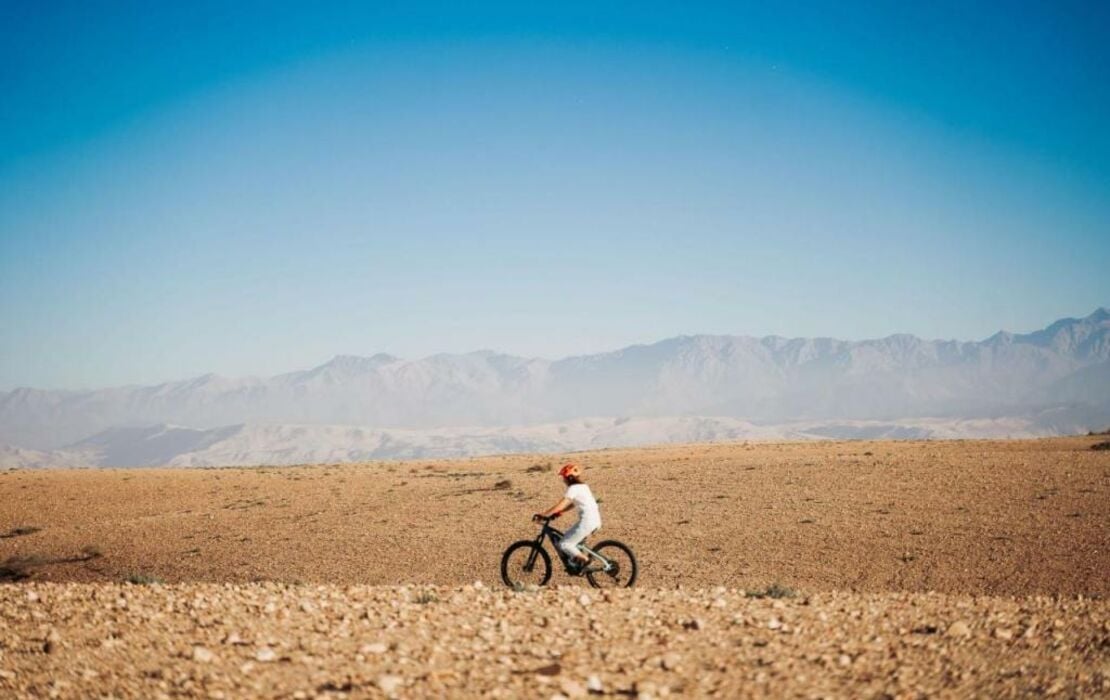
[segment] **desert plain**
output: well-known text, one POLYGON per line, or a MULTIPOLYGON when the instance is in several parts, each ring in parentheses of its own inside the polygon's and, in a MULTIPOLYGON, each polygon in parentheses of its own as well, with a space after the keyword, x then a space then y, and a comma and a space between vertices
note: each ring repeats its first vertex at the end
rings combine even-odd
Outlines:
POLYGON ((1110 696, 1110 450, 1091 449, 1107 436, 1014 441, 917 441, 700 444, 576 453, 272 468, 28 470, 0 471, 0 697, 666 697, 831 697, 1110 696), (641 566, 634 590, 597 590, 559 571, 547 589, 511 591, 499 579, 500 554, 511 542, 536 535, 529 515, 554 503, 563 491, 555 470, 567 458, 581 464, 600 503, 605 526, 597 538, 616 538, 633 546, 641 566))

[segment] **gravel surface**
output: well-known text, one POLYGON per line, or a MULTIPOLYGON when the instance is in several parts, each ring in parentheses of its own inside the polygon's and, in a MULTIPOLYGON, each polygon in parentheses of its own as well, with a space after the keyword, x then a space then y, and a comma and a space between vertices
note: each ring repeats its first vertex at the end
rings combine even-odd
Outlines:
POLYGON ((686 445, 553 456, 517 455, 472 460, 249 469, 0 471, 0 580, 18 580, 117 582, 137 576, 172 582, 273 581, 380 585, 498 583, 500 555, 511 542, 537 534, 529 515, 555 503, 564 490, 553 468, 567 457, 581 463, 602 510, 604 526, 599 536, 631 544, 641 563, 640 586, 753 587, 776 582, 805 590, 906 591, 1004 595, 1110 595, 1110 452, 1089 449, 1100 437, 1023 441, 884 442, 686 445))
POLYGON ((552 467, 564 457, 518 455, 470 460, 248 469, 0 471, 0 698, 501 697, 883 697, 1110 696, 1110 451, 1090 449, 1097 437, 1030 441, 883 442, 692 445, 575 454, 602 505, 605 537, 623 540, 635 549, 641 565, 637 590, 599 592, 558 572, 552 589, 513 592, 501 585, 497 563, 509 542, 536 535, 529 514, 554 503, 563 491, 552 467), (756 597, 770 589, 787 597, 756 597))
POLYGON ((11 697, 452 697, 664 697, 677 694, 700 696, 910 697, 940 695, 994 697, 1045 694, 1064 697, 1110 695, 1110 604, 1087 599, 965 597, 936 594, 868 594, 824 593, 786 599, 756 598, 730 589, 594 591, 573 587, 517 592, 477 585, 458 587, 303 586, 259 583, 151 585, 105 584, 32 584, 0 586, 0 695, 11 697))

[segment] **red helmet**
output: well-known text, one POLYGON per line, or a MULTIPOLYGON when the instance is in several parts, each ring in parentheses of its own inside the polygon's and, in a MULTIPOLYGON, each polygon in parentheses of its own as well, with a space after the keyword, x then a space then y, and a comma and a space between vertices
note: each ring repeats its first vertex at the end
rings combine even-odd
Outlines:
POLYGON ((580 469, 576 464, 568 463, 559 470, 560 477, 567 478, 571 476, 578 477, 581 473, 580 469))

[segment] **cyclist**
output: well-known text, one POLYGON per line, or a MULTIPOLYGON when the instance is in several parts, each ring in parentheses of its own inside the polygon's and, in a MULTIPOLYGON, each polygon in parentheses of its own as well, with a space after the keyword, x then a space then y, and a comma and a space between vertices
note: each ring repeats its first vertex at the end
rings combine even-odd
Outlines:
POLYGON ((581 552, 578 545, 602 526, 598 505, 589 487, 582 478, 581 469, 573 463, 568 463, 561 468, 559 473, 568 487, 564 497, 553 507, 543 512, 534 515, 532 519, 537 521, 551 517, 557 517, 571 508, 578 508, 579 520, 566 532, 558 546, 568 555, 572 570, 579 571, 588 563, 589 558, 581 552))

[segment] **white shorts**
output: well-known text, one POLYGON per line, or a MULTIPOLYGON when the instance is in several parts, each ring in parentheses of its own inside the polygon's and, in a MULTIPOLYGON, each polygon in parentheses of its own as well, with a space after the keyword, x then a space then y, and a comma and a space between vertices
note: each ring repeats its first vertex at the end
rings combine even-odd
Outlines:
POLYGON ((590 524, 585 524, 580 520, 564 533, 558 547, 570 557, 575 558, 583 554, 577 546, 600 527, 590 524))

